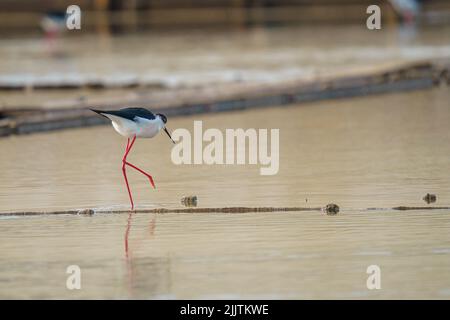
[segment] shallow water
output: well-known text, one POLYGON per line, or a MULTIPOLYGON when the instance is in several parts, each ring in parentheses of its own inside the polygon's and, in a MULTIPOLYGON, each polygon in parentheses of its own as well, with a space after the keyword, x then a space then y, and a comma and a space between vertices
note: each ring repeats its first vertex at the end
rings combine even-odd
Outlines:
MULTIPOLYGON (((175 166, 170 159, 171 144, 164 134, 152 140, 138 140, 128 160, 153 174, 157 188, 153 191, 145 178, 129 170, 130 182, 138 208, 161 206, 180 207, 180 197, 191 193, 198 196, 200 206, 322 206, 331 202, 339 204, 342 210, 338 216, 327 216, 318 212, 246 214, 134 214, 98 214, 91 217, 75 216, 2 217, 0 221, 0 297, 7 298, 293 298, 450 298, 450 222, 448 210, 399 212, 390 210, 368 211, 363 208, 426 205, 421 198, 428 192, 437 194, 436 206, 450 206, 449 155, 450 117, 448 88, 314 103, 297 106, 169 119, 168 128, 192 128, 194 120, 203 120, 204 128, 280 128, 280 170, 276 176, 259 176, 259 166, 175 166), (82 290, 66 290, 66 267, 73 264, 80 265, 82 272, 82 290), (380 265, 382 290, 368 290, 366 268, 373 264, 380 265)), ((120 164, 125 141, 108 126, 4 138, 0 140, 0 179, 0 212, 84 208, 128 208, 128 198, 121 175, 120 164)))
POLYGON ((3 220, 0 247, 2 254, 0 268, 1 298, 284 298, 450 298, 450 249, 448 212, 420 212, 406 213, 398 212, 366 213, 347 211, 336 217, 323 216, 317 213, 247 214, 220 214, 158 215, 136 214, 131 217, 127 253, 126 248, 127 215, 114 215, 100 214, 94 217, 52 216, 3 220), (66 290, 66 267, 77 264, 81 269, 81 290, 66 290), (381 290, 368 290, 366 268, 373 263, 381 267, 381 290))
MULTIPOLYGON (((153 139, 138 140, 127 160, 153 175, 157 189, 153 190, 145 177, 129 169, 130 183, 138 208, 153 206, 179 206, 181 196, 193 194, 198 195, 200 206, 281 206, 302 205, 319 206, 334 201, 344 208, 388 207, 400 205, 423 205, 422 196, 428 192, 438 194, 438 204, 449 205, 450 193, 448 174, 450 149, 448 124, 450 117, 448 105, 449 94, 447 88, 433 90, 312 103, 294 106, 168 119, 168 129, 186 128, 193 132, 193 120, 203 120, 203 131, 207 128, 280 128, 280 167, 277 176, 263 176, 259 174, 260 165, 174 165, 171 160, 172 144, 164 133, 153 139)), ((123 182, 121 162, 127 141, 115 132, 111 126, 87 128, 0 138, 1 183, 0 188, 0 212, 30 210, 53 210, 91 207, 108 208, 128 208, 128 196, 123 182)))

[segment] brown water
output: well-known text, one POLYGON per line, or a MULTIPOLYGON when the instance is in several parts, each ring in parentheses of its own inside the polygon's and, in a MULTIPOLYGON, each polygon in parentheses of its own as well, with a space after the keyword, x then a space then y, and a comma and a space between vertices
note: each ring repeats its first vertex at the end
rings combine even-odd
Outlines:
MULTIPOLYGON (((145 178, 129 170, 130 182, 138 208, 166 206, 179 208, 182 195, 193 194, 198 196, 200 206, 322 206, 331 202, 339 204, 342 210, 338 216, 327 216, 318 212, 247 214, 134 214, 98 214, 91 217, 69 216, 3 217, 0 221, 0 298, 7 298, 381 298, 450 298, 450 214, 449 210, 400 212, 390 210, 368 211, 363 208, 426 205, 421 198, 427 192, 437 194, 439 206, 450 206, 450 131, 448 125, 450 118, 448 87, 434 90, 314 103, 297 106, 169 119, 168 128, 192 128, 194 120, 203 120, 204 128, 280 128, 280 170, 276 176, 259 176, 259 166, 175 166, 170 159, 171 144, 163 134, 152 140, 138 140, 128 160, 153 173, 157 189, 153 191, 145 178), (74 263, 82 269, 82 290, 66 290, 66 268, 74 263), (366 268, 373 263, 381 267, 381 290, 368 290, 366 268)), ((128 208, 128 200, 120 168, 125 141, 108 126, 4 138, 0 140, 0 212, 86 208, 128 208)))

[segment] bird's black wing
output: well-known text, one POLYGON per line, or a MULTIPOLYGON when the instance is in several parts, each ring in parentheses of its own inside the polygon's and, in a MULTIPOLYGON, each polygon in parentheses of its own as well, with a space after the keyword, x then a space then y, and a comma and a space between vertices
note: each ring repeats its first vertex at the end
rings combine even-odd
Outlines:
POLYGON ((123 108, 119 110, 101 110, 89 109, 101 115, 108 114, 114 115, 123 118, 133 121, 135 121, 136 116, 137 117, 144 118, 150 120, 152 120, 156 118, 154 114, 150 111, 144 108, 123 108))

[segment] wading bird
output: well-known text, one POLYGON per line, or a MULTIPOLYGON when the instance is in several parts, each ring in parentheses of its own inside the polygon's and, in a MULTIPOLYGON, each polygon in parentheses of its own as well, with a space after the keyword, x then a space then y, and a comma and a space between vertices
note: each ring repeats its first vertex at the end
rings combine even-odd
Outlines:
POLYGON ((148 110, 143 108, 122 108, 124 109, 110 111, 89 109, 111 120, 114 128, 118 133, 127 138, 127 146, 122 161, 122 170, 128 193, 131 204, 131 210, 134 210, 134 204, 126 173, 126 166, 130 166, 132 168, 145 175, 150 181, 151 185, 155 188, 155 184, 151 175, 127 161, 127 157, 137 137, 142 138, 152 138, 155 136, 163 129, 169 137, 173 143, 175 143, 166 127, 167 119, 165 115, 161 114, 154 114, 148 110))

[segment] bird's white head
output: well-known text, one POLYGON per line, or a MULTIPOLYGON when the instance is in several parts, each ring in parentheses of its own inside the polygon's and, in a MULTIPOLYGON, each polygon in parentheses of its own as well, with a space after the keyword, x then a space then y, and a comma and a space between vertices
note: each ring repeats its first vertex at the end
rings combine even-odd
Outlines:
POLYGON ((156 117, 162 121, 164 126, 164 130, 173 143, 175 144, 175 142, 172 138, 168 130, 167 129, 166 125, 167 121, 167 117, 163 114, 158 114, 160 113, 156 114, 156 117))
POLYGON ((158 114, 155 115, 164 123, 164 127, 167 122, 167 117, 163 114, 158 113, 158 114))

